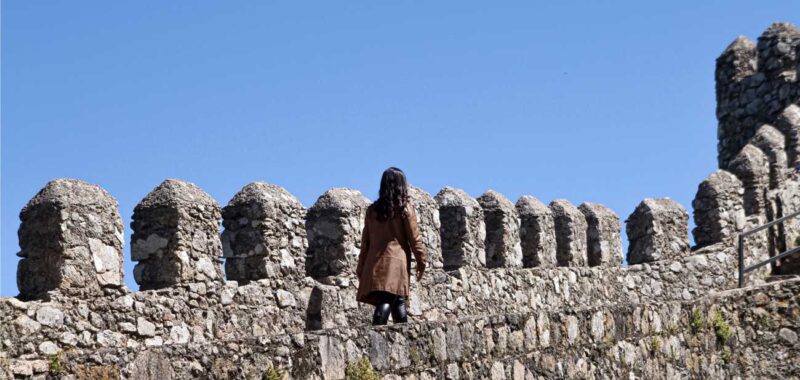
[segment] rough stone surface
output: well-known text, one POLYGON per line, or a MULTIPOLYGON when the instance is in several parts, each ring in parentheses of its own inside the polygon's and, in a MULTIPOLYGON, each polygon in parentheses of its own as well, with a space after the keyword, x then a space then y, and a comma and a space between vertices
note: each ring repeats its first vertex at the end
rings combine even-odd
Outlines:
POLYGON ((750 143, 760 149, 767 156, 769 163, 769 189, 777 188, 784 180, 787 174, 787 158, 785 148, 785 140, 784 136, 779 130, 772 126, 766 124, 758 128, 750 143))
POLYGON ((688 215, 682 206, 669 198, 647 198, 640 203, 626 221, 626 231, 629 243, 627 258, 628 264, 636 264, 667 259, 675 259, 689 254, 688 229, 688 215))
MULTIPOLYGON (((643 263, 620 266, 579 266, 548 268, 488 267, 480 265, 480 254, 471 255, 477 265, 431 266, 427 275, 412 287, 409 323, 370 327, 371 308, 355 303, 356 280, 346 257, 337 275, 295 278, 283 274, 251 281, 208 281, 180 283, 134 293, 123 287, 103 287, 101 292, 69 292, 70 288, 49 290, 42 300, 0 299, 0 378, 243 379, 343 379, 357 359, 366 358, 385 380, 472 379, 613 378, 800 378, 800 339, 796 306, 800 301, 800 280, 774 278, 767 266, 746 274, 747 288, 736 290, 738 261, 735 246, 727 239, 688 251, 686 214, 674 201, 646 200, 628 220, 630 242, 649 255, 643 263), (61 363, 60 374, 53 373, 52 363, 61 363)), ((734 87, 754 76, 786 81, 788 87, 766 87, 759 99, 784 99, 798 86, 784 62, 794 60, 785 26, 765 33, 765 46, 779 56, 754 59, 756 50, 741 40, 731 50, 743 49, 738 61, 723 62, 733 71, 724 76, 734 87), (776 58, 782 65, 766 69, 776 58)), ((362 217, 343 217, 343 210, 363 209, 364 199, 339 194, 318 202, 328 213, 307 216, 307 226, 327 232, 317 236, 319 247, 357 249, 360 227, 362 217)), ((485 237, 483 209, 465 193, 454 191, 437 198, 436 209, 445 204, 461 211, 438 229, 443 236, 456 237, 458 252, 474 252, 485 237)), ((745 230, 795 211, 800 203, 800 177, 792 172, 764 195, 766 211, 745 217, 745 230)), ((745 266, 757 263, 783 246, 795 244, 800 221, 745 238, 745 266)), ((708 178, 708 189, 696 198, 724 206, 705 206, 707 218, 728 220, 725 208, 739 209, 724 197, 734 186, 726 180, 708 178)), ((83 219, 69 219, 58 225, 60 229, 92 234, 106 227, 94 225, 88 232, 83 219)), ((136 255, 165 249, 165 239, 145 238, 136 255)), ((517 208, 525 232, 525 211, 540 217, 532 202, 517 208)), ((721 128, 720 153, 731 147, 734 141, 721 128)), ((166 209, 179 209, 173 201, 174 196, 158 197, 166 209)), ((267 230, 280 232, 280 219, 269 219, 267 230)), ((557 228, 537 219, 539 233, 557 228)), ((745 122, 760 125, 773 121, 758 119, 766 113, 745 122)), ((422 229, 429 232, 435 220, 422 229)), ((742 146, 755 136, 744 137, 742 146)), ((584 226, 589 236, 591 221, 584 226)), ((740 108, 726 104, 734 113, 740 108)))
POLYGON ((457 269, 465 265, 478 266, 486 266, 485 242, 486 232, 483 211, 478 202, 462 190, 450 187, 445 187, 437 194, 435 198, 439 206, 439 211, 441 226, 442 255, 445 270, 457 269))
POLYGON ((227 279, 245 281, 266 278, 293 278, 305 276, 304 262, 307 243, 305 225, 305 209, 297 199, 282 187, 261 182, 255 182, 247 185, 232 198, 222 211, 224 231, 222 235, 223 253, 226 259, 225 270, 227 279))
POLYGON ((223 281, 221 262, 222 251, 219 228, 222 211, 216 201, 193 183, 169 178, 163 182, 151 192, 135 207, 131 227, 133 231, 131 251, 133 260, 138 262, 134 270, 135 279, 142 289, 156 289, 171 285, 198 282, 223 281))
MULTIPOLYGON (((769 207, 767 215, 773 219, 782 218, 800 210, 800 180, 798 173, 794 173, 777 189, 770 191, 767 197, 769 201, 769 207)), ((771 243, 767 252, 770 257, 800 246, 800 218, 791 218, 771 228, 767 232, 771 243)), ((780 260, 774 269, 777 274, 800 274, 800 254, 795 254, 780 260)))
POLYGON ((366 210, 370 204, 369 200, 356 190, 343 188, 334 188, 325 192, 308 211, 306 222, 306 228, 308 240, 308 248, 306 256, 306 271, 307 275, 317 278, 328 276, 348 275, 354 273, 358 255, 360 250, 361 238, 366 210))
POLYGON ((123 227, 116 200, 100 187, 79 180, 69 179, 57 179, 50 182, 33 197, 20 213, 19 242, 21 250, 16 255, 22 258, 17 269, 17 284, 22 298, 39 298, 47 291, 57 290, 78 295, 99 294, 105 288, 115 288, 123 286, 123 227))
POLYGON ((528 195, 520 197, 515 206, 520 217, 520 236, 524 267, 553 267, 557 265, 556 256, 556 244, 555 229, 552 214, 548 206, 544 204, 534 197, 528 195))
POLYGON ((744 190, 741 181, 732 174, 723 170, 717 170, 708 177, 699 185, 698 190, 692 204, 694 221, 696 226, 692 231, 697 248, 721 242, 732 242, 738 232, 744 228, 745 220, 743 201, 744 190))
POLYGON ((579 210, 584 214, 587 224, 587 257, 589 266, 619 266, 623 260, 621 234, 621 227, 619 217, 610 209, 600 204, 588 202, 579 205, 579 210))
MULTIPOLYGON (((739 376, 747 378, 796 377, 800 372, 797 361, 784 360, 800 351, 797 336, 800 326, 791 306, 800 300, 800 281, 793 280, 707 295, 699 293, 691 299, 639 304, 625 303, 567 309, 530 309, 456 318, 452 320, 422 321, 381 327, 361 326, 334 326, 321 331, 260 333, 249 328, 263 325, 257 319, 236 322, 215 313, 207 319, 195 319, 190 310, 181 309, 157 324, 157 338, 147 338, 118 331, 114 320, 129 320, 143 314, 156 314, 170 299, 153 292, 138 292, 132 297, 143 306, 129 309, 114 308, 114 298, 100 297, 88 303, 70 297, 53 300, 68 312, 70 323, 60 328, 48 328, 34 334, 20 333, 9 324, 0 322, 5 360, 0 361, 0 371, 5 377, 47 375, 51 353, 61 351, 62 375, 136 379, 229 378, 261 378, 273 367, 280 375, 298 379, 343 379, 348 368, 358 359, 366 357, 384 379, 435 379, 458 374, 466 378, 531 378, 535 376, 550 378, 634 377, 639 378, 723 378, 739 376), (68 331, 83 338, 67 345, 51 338, 68 331), (719 325, 711 321, 721 319, 731 332, 725 341, 720 340, 719 325), (95 334, 80 328, 103 323, 95 334)), ((26 314, 4 298, 0 302, 0 317, 4 322, 26 314)), ((550 271, 577 270, 607 270, 611 268, 555 268, 550 271)), ((42 306, 40 302, 28 302, 28 308, 34 310, 42 306)), ((251 306, 243 299, 237 300, 239 307, 251 306)), ((215 309, 203 304, 207 313, 215 309)), ((504 268, 499 270, 529 270, 504 268)))
POLYGON ((568 201, 563 199, 558 199, 551 202, 549 207, 553 216, 557 247, 556 256, 558 266, 585 266, 588 264, 587 259, 587 225, 585 217, 582 212, 568 201))
POLYGON ((731 163, 728 170, 742 181, 744 189, 744 207, 746 215, 753 215, 765 213, 766 192, 769 186, 769 161, 766 155, 759 149, 752 145, 748 144, 736 156, 731 163))
MULTIPOLYGON (((758 39, 757 45, 743 37, 738 37, 722 54, 717 60, 716 75, 716 83, 718 130, 718 159, 720 168, 729 168, 730 163, 755 133, 757 128, 764 124, 775 125, 779 114, 790 105, 800 103, 800 88, 797 81, 797 53, 800 48, 800 33, 794 25, 783 23, 774 23, 758 39)), ((796 160, 796 154, 789 153, 790 161, 796 160)), ((795 138, 786 133, 790 141, 795 138)))
POLYGON ((779 114, 775 125, 785 136, 787 159, 789 167, 794 168, 800 163, 800 105, 792 104, 787 107, 779 114))
POLYGON ((410 200, 414 206, 417 214, 418 224, 425 248, 429 266, 429 268, 443 268, 443 263, 441 245, 441 239, 440 230, 441 226, 438 205, 433 197, 422 189, 413 186, 409 186, 409 194, 410 200))
POLYGON ((485 249, 486 255, 486 266, 490 268, 501 267, 522 267, 522 251, 520 243, 520 222, 514 204, 501 194, 493 190, 489 190, 480 196, 477 200, 483 210, 486 233, 485 249))

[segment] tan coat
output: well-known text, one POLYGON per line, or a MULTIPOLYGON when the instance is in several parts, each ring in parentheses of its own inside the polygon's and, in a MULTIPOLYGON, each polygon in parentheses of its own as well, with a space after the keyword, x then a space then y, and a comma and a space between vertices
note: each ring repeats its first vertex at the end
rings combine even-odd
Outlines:
POLYGON ((418 266, 425 267, 425 249, 419 231, 415 208, 409 202, 406 206, 405 216, 397 215, 390 220, 383 222, 378 221, 373 207, 368 208, 363 229, 360 253, 356 272, 359 279, 359 285, 357 293, 357 301, 374 305, 376 301, 369 293, 373 291, 384 291, 406 297, 410 297, 410 273, 411 253, 413 253, 418 266))

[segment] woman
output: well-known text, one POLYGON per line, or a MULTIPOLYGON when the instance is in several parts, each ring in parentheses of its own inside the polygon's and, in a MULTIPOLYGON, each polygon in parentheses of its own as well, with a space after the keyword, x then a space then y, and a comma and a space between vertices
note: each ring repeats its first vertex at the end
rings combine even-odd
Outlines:
POLYGON ((409 200, 407 182, 404 174, 399 168, 391 167, 382 174, 378 199, 367 210, 362 236, 361 247, 357 268, 359 283, 357 301, 374 305, 373 325, 386 325, 390 312, 394 323, 402 323, 407 321, 406 303, 410 293, 410 274, 411 252, 415 256, 418 282, 424 272, 426 266, 424 246, 418 228, 415 209, 409 200))

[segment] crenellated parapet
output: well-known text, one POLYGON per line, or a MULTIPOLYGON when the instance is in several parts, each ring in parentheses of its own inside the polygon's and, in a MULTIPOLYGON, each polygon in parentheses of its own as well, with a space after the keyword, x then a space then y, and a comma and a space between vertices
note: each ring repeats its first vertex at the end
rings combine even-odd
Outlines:
POLYGON ((19 241, 21 250, 16 254, 21 258, 17 272, 17 282, 21 299, 39 298, 49 291, 58 290, 67 294, 86 296, 102 294, 102 289, 117 288, 123 286, 123 227, 116 200, 102 188, 82 181, 70 179, 58 179, 51 181, 30 200, 20 213, 19 241))
POLYGON ((556 239, 556 258, 558 266, 588 266, 587 247, 587 225, 585 215, 568 201, 564 199, 558 199, 551 202, 549 206, 553 217, 556 239))
POLYGON ((552 213, 548 207, 533 196, 526 195, 519 198, 515 206, 518 212, 520 219, 520 236, 524 267, 554 267, 557 265, 556 254, 556 240, 554 223, 552 213))
POLYGON ((678 259, 689 254, 688 227, 688 214, 680 204, 668 198, 647 198, 640 203, 626 221, 626 229, 629 241, 627 260, 629 264, 636 264, 668 259, 678 259))
POLYGON ((623 262, 620 219, 612 210, 600 204, 591 202, 585 202, 577 208, 584 214, 587 224, 587 261, 589 266, 618 266, 623 262))
POLYGON ((478 202, 462 190, 450 187, 445 187, 437 194, 435 198, 439 206, 439 211, 441 226, 442 255, 445 270, 457 269, 464 265, 480 266, 486 264, 486 257, 485 244, 486 230, 482 208, 478 202))
POLYGON ((222 210, 223 224, 222 242, 226 276, 230 280, 245 281, 269 278, 288 278, 303 277, 305 273, 305 257, 307 246, 305 219, 306 210, 296 198, 282 187, 262 182, 252 182, 237 193, 222 210))
MULTIPOLYGON (((757 45, 741 35, 717 58, 716 79, 718 130, 718 157, 720 168, 728 168, 731 161, 763 124, 774 124, 787 107, 800 102, 800 86, 798 86, 798 51, 800 51, 800 31, 794 25, 786 23, 774 23, 758 39, 757 45)), ((790 159, 796 159, 796 154, 792 153, 790 159)))
MULTIPOLYGON (((245 186, 223 208, 197 185, 179 180, 165 180, 136 205, 132 219, 131 258, 138 263, 133 272, 141 291, 129 291, 122 282, 123 230, 116 200, 102 188, 78 180, 62 179, 49 182, 20 212, 18 284, 21 296, 0 301, 0 378, 34 377, 163 379, 178 378, 274 378, 280 371, 294 378, 341 379, 355 360, 366 356, 385 378, 453 378, 720 377, 778 377, 798 373, 796 361, 787 360, 800 348, 796 315, 792 315, 800 284, 789 281, 762 286, 769 274, 798 273, 800 260, 789 256, 775 268, 764 267, 748 274, 748 284, 758 287, 731 292, 737 281, 736 237, 742 231, 800 210, 800 174, 794 169, 800 159, 800 111, 797 85, 798 31, 790 24, 774 24, 755 44, 740 36, 717 61, 720 168, 700 183, 693 204, 695 248, 689 249, 687 210, 667 197, 643 200, 624 223, 628 239, 627 265, 622 265, 621 219, 609 208, 589 201, 577 207, 561 198, 546 204, 524 195, 515 204, 492 189, 476 199, 460 189, 445 187, 435 197, 413 186, 408 193, 416 212, 429 263, 423 279, 413 278, 409 302, 410 324, 368 327, 372 308, 355 302, 358 280, 354 272, 363 239, 363 221, 370 201, 355 189, 334 188, 322 194, 308 210, 284 188, 258 181, 245 186), (728 337, 718 316, 732 324, 728 337)), ((751 265, 777 252, 800 245, 800 218, 745 238, 744 265, 751 265)))
POLYGON ((493 190, 489 190, 478 198, 477 200, 483 211, 486 234, 485 242, 486 266, 490 268, 503 267, 522 267, 522 251, 520 243, 520 222, 514 204, 501 194, 493 190))
POLYGON ((739 178, 742 182, 744 189, 744 207, 746 215, 760 215, 766 213, 766 193, 769 187, 770 175, 770 167, 769 160, 762 150, 751 144, 748 144, 738 153, 730 164, 728 170, 739 178))
POLYGON ((370 203, 368 199, 356 190, 343 188, 335 188, 324 193, 308 211, 306 222, 306 227, 309 244, 306 260, 306 271, 308 275, 315 278, 344 275, 354 273, 361 244, 361 237, 366 211, 370 203))
POLYGON ((415 208, 418 224, 428 259, 429 268, 441 269, 444 265, 442 255, 441 240, 441 236, 440 232, 441 226, 438 203, 430 194, 419 188, 414 186, 409 186, 409 197, 411 202, 415 208))
POLYGON ((785 137, 781 132, 771 125, 765 124, 757 129, 755 135, 751 138, 750 143, 763 152, 766 157, 769 164, 769 180, 768 185, 769 189, 774 189, 780 186, 785 180, 789 170, 787 157, 785 149, 785 137))
POLYGON ((693 203, 695 227, 692 232, 695 240, 696 247, 702 247, 722 242, 732 243, 733 238, 745 227, 745 217, 743 201, 744 189, 742 183, 735 175, 723 170, 718 170, 707 177, 699 186, 693 203))
POLYGON ((174 179, 169 179, 163 182, 146 196, 135 208, 131 225, 133 231, 131 251, 133 260, 138 262, 134 270, 134 276, 141 289, 156 289, 173 285, 197 282, 223 281, 224 277, 221 268, 222 247, 219 232, 221 213, 220 207, 214 199, 193 183, 174 179))

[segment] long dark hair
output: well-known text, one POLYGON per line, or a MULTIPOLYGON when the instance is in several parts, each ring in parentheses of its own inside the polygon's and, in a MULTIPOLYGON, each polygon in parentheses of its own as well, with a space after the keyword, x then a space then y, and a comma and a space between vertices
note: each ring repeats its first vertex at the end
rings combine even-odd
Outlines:
POLYGON ((383 172, 380 184, 379 197, 372 205, 376 213, 376 216, 379 221, 386 221, 391 219, 398 214, 404 215, 409 196, 407 182, 404 172, 398 168, 394 167, 390 167, 383 172))

